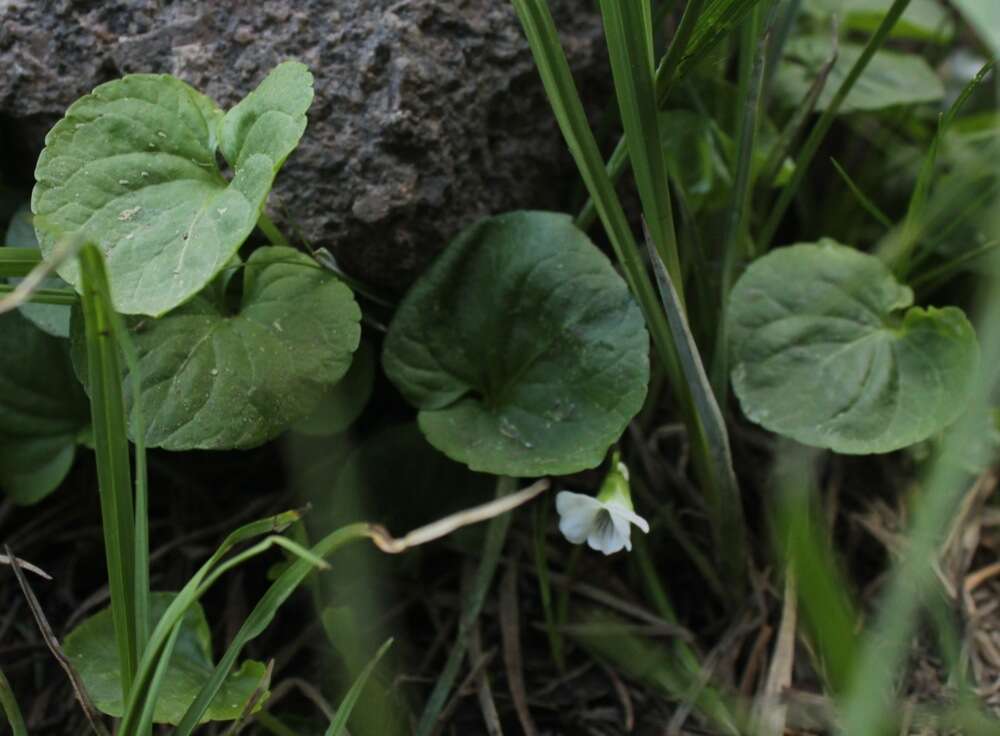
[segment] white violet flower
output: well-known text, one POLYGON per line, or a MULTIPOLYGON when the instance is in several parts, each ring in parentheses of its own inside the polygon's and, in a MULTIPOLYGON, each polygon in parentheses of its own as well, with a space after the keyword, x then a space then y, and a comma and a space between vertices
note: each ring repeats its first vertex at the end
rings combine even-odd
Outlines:
POLYGON ((628 470, 616 450, 612 459, 612 467, 605 479, 596 498, 585 494, 563 491, 556 495, 557 510, 560 516, 559 529, 570 543, 580 544, 586 541, 592 549, 609 555, 624 549, 631 551, 631 524, 635 525, 645 533, 650 532, 647 521, 635 513, 630 494, 628 470))

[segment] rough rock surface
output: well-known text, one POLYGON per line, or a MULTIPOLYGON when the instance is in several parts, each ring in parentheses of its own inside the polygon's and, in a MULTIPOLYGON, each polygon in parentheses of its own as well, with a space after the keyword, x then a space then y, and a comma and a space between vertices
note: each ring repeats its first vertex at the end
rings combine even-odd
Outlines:
MULTIPOLYGON (((484 215, 521 207, 553 207, 574 173, 549 110, 516 17, 507 0, 266 0, 261 2, 130 0, 0 0, 0 131, 7 140, 22 142, 21 166, 37 157, 45 133, 70 103, 100 83, 130 72, 172 72, 228 107, 256 85, 281 59, 298 58, 314 71, 317 92, 304 140, 279 177, 271 207, 280 220, 283 211, 313 245, 332 248, 345 270, 375 285, 400 290, 462 227, 484 215)), ((585 90, 606 75, 599 22, 587 0, 561 0, 553 4, 570 60, 585 90)))

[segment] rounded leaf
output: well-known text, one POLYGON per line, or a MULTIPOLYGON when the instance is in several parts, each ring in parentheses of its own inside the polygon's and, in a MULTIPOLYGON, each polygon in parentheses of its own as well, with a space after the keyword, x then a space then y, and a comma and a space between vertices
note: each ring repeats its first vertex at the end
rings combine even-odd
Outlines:
POLYGON ((912 308, 913 291, 898 283, 880 259, 826 239, 817 244, 799 244, 775 250, 754 262, 734 286, 728 308, 733 387, 748 418, 770 430, 806 444, 853 454, 888 452, 921 441, 954 421, 963 412, 973 386, 978 360, 978 345, 973 328, 959 308, 912 308))
MULTIPOLYGON (((105 257, 115 306, 122 313, 160 316, 195 295, 224 267, 254 228, 278 169, 305 129, 305 111, 312 99, 311 76, 300 63, 288 62, 271 73, 288 86, 276 92, 269 78, 225 118, 214 102, 171 75, 134 74, 102 85, 73 104, 49 133, 36 168, 32 204, 41 250, 49 257, 65 234, 82 233, 99 245, 105 257), (215 161, 220 127, 226 154, 232 154, 233 178, 228 182, 215 161), (254 115, 248 115, 246 105, 250 99, 254 115)), ((75 259, 69 259, 57 269, 62 278, 79 289, 80 278, 75 259)))
MULTIPOLYGON (((229 314, 218 289, 210 289, 159 320, 132 320, 132 328, 141 374, 140 390, 147 446, 174 450, 247 448, 263 444, 312 412, 334 384, 346 374, 360 339, 360 310, 349 288, 307 256, 288 247, 263 247, 254 252, 244 265, 242 303, 237 314, 229 314)), ((79 346, 80 321, 74 318, 75 359, 79 369, 85 365, 79 346)), ((126 384, 126 399, 131 400, 131 388, 126 384)))
POLYGON ((613 266, 566 215, 542 212, 515 212, 483 220, 460 234, 408 293, 396 312, 385 343, 384 364, 387 375, 419 411, 419 426, 434 446, 477 471, 516 476, 570 473, 597 466, 644 402, 649 374, 648 337, 640 311, 613 266))
MULTIPOLYGON (((80 676, 95 706, 108 716, 121 717, 124 713, 121 684, 122 673, 111 608, 105 608, 78 625, 65 639, 64 650, 80 676)), ((196 602, 186 614, 155 705, 154 722, 177 724, 213 673, 210 630, 202 606, 196 602)), ((239 718, 251 697, 264 679, 266 668, 261 662, 248 661, 226 678, 202 721, 230 721, 239 718)), ((154 627, 175 597, 176 593, 154 592, 150 599, 151 617, 154 627)))
POLYGON ((47 334, 16 312, 0 314, 0 488, 18 503, 34 503, 58 487, 71 468, 78 439, 90 425, 89 406, 86 397, 73 371, 66 341, 47 334))

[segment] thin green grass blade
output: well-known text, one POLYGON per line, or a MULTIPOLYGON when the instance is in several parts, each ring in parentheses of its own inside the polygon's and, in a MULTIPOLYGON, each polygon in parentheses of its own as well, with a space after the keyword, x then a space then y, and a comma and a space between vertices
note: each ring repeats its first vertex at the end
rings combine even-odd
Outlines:
POLYGON ((746 549, 745 528, 741 494, 734 470, 728 433, 723 415, 702 362, 677 294, 657 253, 649 246, 650 256, 664 309, 678 353, 682 371, 691 396, 697 432, 692 434, 692 441, 700 442, 699 455, 707 460, 710 480, 712 487, 707 495, 713 518, 717 519, 717 548, 724 564, 723 577, 732 581, 745 566, 744 554, 746 549))
POLYGON ((745 102, 739 111, 736 170, 723 243, 723 261, 719 300, 715 349, 713 354, 711 382, 716 396, 721 403, 726 404, 729 373, 728 348, 728 333, 726 327, 726 306, 739 263, 751 260, 755 254, 749 235, 749 216, 754 184, 752 165, 754 151, 756 147, 765 68, 776 5, 773 0, 768 0, 765 4, 756 6, 742 29, 738 96, 745 102), (771 7, 765 19, 768 3, 771 7))
POLYGON ((934 176, 938 152, 948 129, 967 100, 995 67, 996 61, 990 61, 983 65, 973 79, 968 82, 945 114, 939 118, 938 126, 921 166, 908 206, 901 232, 896 240, 892 241, 892 247, 883 253, 888 262, 900 279, 904 281, 911 269, 914 252, 920 245, 923 231, 927 205, 934 176))
POLYGON ((549 504, 536 504, 533 514, 532 550, 542 605, 548 642, 553 661, 560 672, 565 672, 565 661, 563 653, 563 641, 561 633, 557 630, 550 578, 548 557, 546 547, 546 529, 548 528, 549 504))
MULTIPOLYGON (((447 661, 425 706, 415 732, 416 736, 429 736, 435 731, 438 718, 451 692, 469 644, 469 635, 478 618, 495 575, 512 517, 512 513, 505 513, 491 519, 486 529, 482 555, 473 580, 470 593, 464 602, 458 631, 447 661)), ((497 498, 508 495, 516 490, 516 480, 508 477, 500 477, 497 482, 497 498)))
POLYGON ((12 732, 12 736, 27 736, 28 733, 24 719, 14 695, 13 690, 3 671, 0 669, 0 709, 6 717, 7 722, 10 727, 12 732))
POLYGON ((838 695, 844 692, 857 665, 858 653, 855 630, 859 618, 848 592, 849 588, 835 561, 826 530, 817 521, 820 515, 815 506, 820 494, 816 474, 816 464, 820 456, 819 451, 784 440, 777 450, 773 481, 775 547, 776 555, 786 560, 790 571, 794 572, 798 594, 806 625, 822 665, 820 669, 832 694, 838 695))
MULTIPOLYGON (((251 539, 281 530, 300 519, 300 513, 290 511, 247 524, 230 533, 216 551, 188 581, 170 604, 154 628, 139 663, 133 691, 128 699, 120 728, 121 733, 129 733, 138 729, 142 710, 154 704, 159 691, 155 674, 158 668, 165 667, 172 651, 170 640, 180 628, 180 624, 189 609, 204 591, 203 583, 214 572, 225 555, 235 546, 251 539)), ((147 717, 152 718, 152 710, 147 717)))
MULTIPOLYGON (((78 303, 79 299, 78 294, 71 289, 66 289, 55 288, 51 289, 37 289, 32 292, 29 301, 35 303, 51 304, 72 306, 78 303)), ((8 284, 0 284, 0 300, 7 295, 13 293, 16 287, 8 284)))
POLYGON ((370 677, 373 673, 378 663, 394 642, 391 638, 382 645, 373 658, 361 672, 344 698, 340 706, 337 710, 334 718, 324 736, 343 736, 346 732, 347 722, 370 677))
POLYGON ((127 701, 137 669, 140 648, 138 624, 135 614, 137 607, 134 511, 131 466, 122 379, 123 374, 119 349, 115 339, 116 315, 113 309, 103 258, 95 246, 86 244, 79 251, 82 286, 81 301, 84 319, 92 421, 112 611, 121 664, 123 701, 127 701))
POLYGON ((764 252, 769 249, 786 211, 797 194, 809 170, 811 162, 835 119, 844 101, 876 52, 882 47, 890 32, 909 4, 911 0, 895 0, 866 44, 862 52, 808 136, 797 158, 795 169, 787 186, 782 189, 757 240, 759 251, 764 252))
MULTIPOLYGON (((703 10, 706 0, 689 0, 683 15, 666 53, 656 71, 657 107, 661 107, 676 79, 676 73, 680 62, 687 50, 689 42, 703 10)), ((606 170, 610 179, 615 182, 625 170, 628 164, 628 150, 624 136, 619 139, 613 152, 606 165, 606 170)), ((587 230, 593 223, 597 215, 594 200, 590 197, 576 219, 576 224, 582 229, 587 230)))
POLYGON ((653 244, 667 268, 682 305, 684 304, 682 275, 670 199, 669 180, 660 134, 653 65, 653 41, 651 33, 651 9, 648 0, 637 0, 623 3, 616 0, 600 0, 599 4, 604 24, 616 94, 633 172, 653 244))
MULTIPOLYGON (((311 560, 299 559, 290 564, 264 595, 244 622, 210 677, 176 728, 173 736, 189 736, 200 721, 228 675, 246 644, 261 634, 268 626, 281 606, 315 568, 311 560)), ((311 554, 324 559, 345 544, 370 537, 369 524, 359 523, 349 525, 336 530, 311 548, 311 554)))
POLYGON ((874 219, 887 229, 891 229, 894 225, 888 217, 860 188, 843 168, 836 159, 831 157, 830 161, 837 173, 841 177, 864 210, 874 219))
POLYGON ((837 60, 839 50, 834 37, 834 47, 830 56, 820 68, 807 93, 797 106, 792 116, 782 129, 778 139, 773 144, 769 155, 761 170, 760 180, 764 187, 772 187, 779 176, 784 160, 791 155, 793 147, 805 128, 809 117, 814 111, 820 96, 825 88, 831 72, 837 60))
POLYGON ((24 277, 41 262, 40 249, 34 248, 0 247, 0 277, 24 277))
POLYGON ((910 285, 922 295, 926 295, 941 285, 968 265, 980 259, 1000 247, 1000 240, 994 240, 981 246, 963 253, 932 269, 925 270, 909 281, 910 285))
MULTIPOLYGON (((278 536, 270 536, 260 542, 217 565, 195 591, 193 600, 199 600, 223 574, 234 568, 276 546, 282 547, 294 555, 320 569, 325 569, 329 567, 323 560, 291 540, 278 536)), ((142 705, 139 720, 139 731, 146 733, 152 726, 152 720, 163 675, 173 654, 175 644, 181 628, 179 620, 173 627, 169 637, 159 656, 142 705)), ((184 620, 181 614, 180 621, 184 620)))

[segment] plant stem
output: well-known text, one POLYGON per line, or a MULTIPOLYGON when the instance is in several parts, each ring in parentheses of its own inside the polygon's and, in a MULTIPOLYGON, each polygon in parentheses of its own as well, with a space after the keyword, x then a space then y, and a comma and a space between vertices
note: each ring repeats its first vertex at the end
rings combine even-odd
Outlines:
POLYGON ((257 222, 257 226, 273 246, 289 246, 289 242, 284 235, 270 219, 264 211, 262 210, 257 222))

